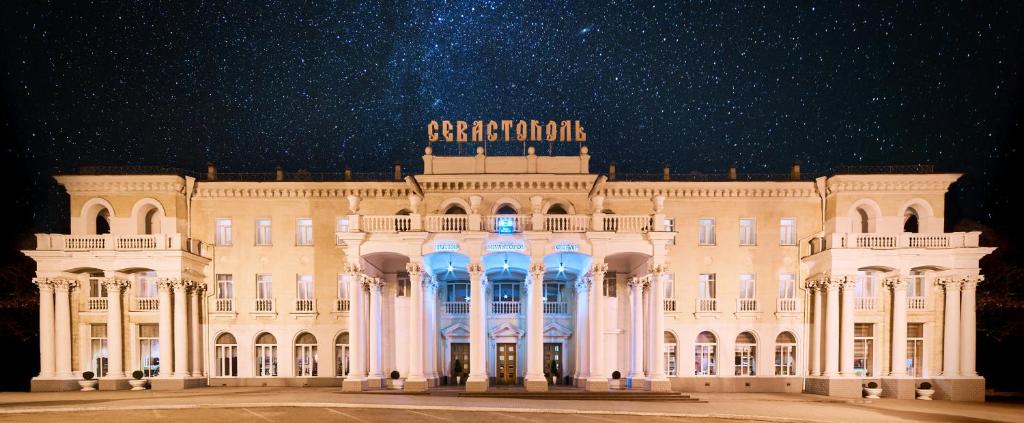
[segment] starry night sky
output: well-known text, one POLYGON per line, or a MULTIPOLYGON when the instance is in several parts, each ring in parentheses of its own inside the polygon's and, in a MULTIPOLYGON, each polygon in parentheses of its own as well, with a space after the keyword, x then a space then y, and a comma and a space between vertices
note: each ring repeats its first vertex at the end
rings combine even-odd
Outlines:
MULTIPOLYGON (((430 119, 581 119, 588 131, 593 170, 603 171, 613 159, 622 172, 655 172, 667 163, 676 171, 720 172, 734 162, 742 172, 786 172, 790 163, 801 161, 806 173, 824 172, 837 164, 934 164, 941 170, 968 173, 954 189, 953 214, 999 225, 1015 211, 1000 182, 1013 174, 1021 134, 1022 4, 1018 1, 938 2, 819 2, 797 5, 764 5, 719 1, 652 4, 579 2, 515 4, 491 1, 353 2, 64 2, 16 1, 3 12, 4 154, 14 161, 4 174, 17 182, 14 199, 26 211, 26 233, 66 227, 66 204, 48 175, 82 165, 113 164, 164 165, 199 170, 210 160, 222 171, 271 171, 278 164, 287 170, 340 171, 346 163, 357 170, 382 171, 397 160, 418 169, 430 119)), ((515 142, 506 153, 522 153, 515 142)))

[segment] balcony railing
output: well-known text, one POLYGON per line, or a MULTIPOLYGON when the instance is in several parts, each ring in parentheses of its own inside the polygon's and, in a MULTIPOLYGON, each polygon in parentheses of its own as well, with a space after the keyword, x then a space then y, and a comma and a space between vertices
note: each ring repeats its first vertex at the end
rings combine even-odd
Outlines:
POLYGON ((87 301, 87 309, 90 311, 104 311, 108 309, 108 302, 107 298, 101 297, 90 297, 87 301))
POLYGON ((425 229, 430 232, 459 232, 466 231, 468 227, 468 215, 428 215, 425 219, 425 229))
POLYGON ((334 312, 350 312, 350 299, 337 299, 335 302, 334 312))
POLYGON ((504 215, 495 215, 485 216, 483 219, 484 230, 493 233, 506 231, 516 233, 527 230, 530 222, 530 216, 526 215, 520 215, 506 214, 504 215))
POLYGON ((406 232, 411 230, 412 226, 412 221, 410 216, 402 215, 366 215, 360 217, 360 228, 363 232, 384 233, 406 232))
POLYGON ((798 310, 797 300, 794 298, 778 298, 777 301, 777 312, 797 312, 798 310))
POLYGON ((544 314, 557 315, 565 315, 569 314, 569 306, 568 302, 544 302, 543 304, 544 314))
POLYGON ((514 315, 520 312, 520 301, 492 301, 491 305, 492 313, 498 315, 503 314, 514 315))
POLYGON ((875 297, 855 297, 855 310, 874 310, 877 302, 875 297))
POLYGON ((311 299, 296 299, 295 302, 295 306, 294 311, 297 313, 312 313, 316 311, 316 305, 315 300, 311 299))
POLYGON ((675 312, 676 310, 676 300, 671 298, 666 298, 663 305, 665 313, 666 312, 675 312))
POLYGON ((718 303, 716 298, 697 298, 696 301, 696 312, 718 312, 718 303))
POLYGON ((920 296, 912 296, 907 298, 907 308, 911 310, 924 310, 926 307, 926 297, 920 296))
POLYGON ((602 230, 608 232, 633 233, 647 232, 653 229, 652 218, 647 215, 605 215, 602 221, 602 230))
POLYGON ((758 305, 756 299, 741 298, 737 300, 737 312, 754 312, 758 311, 758 305))
POLYGON ((470 303, 459 301, 454 302, 444 302, 444 310, 447 315, 468 315, 470 308, 470 303))
POLYGON ((230 298, 216 298, 214 304, 215 312, 230 313, 235 311, 234 304, 234 300, 230 298))
POLYGON ((140 311, 155 311, 159 309, 159 299, 155 297, 137 297, 135 300, 135 310, 140 311))
POLYGON ((254 299, 253 311, 257 313, 271 313, 275 312, 275 301, 272 299, 254 299))
POLYGON ((812 255, 828 249, 860 248, 871 249, 922 248, 928 249, 951 248, 970 248, 979 246, 980 232, 954 232, 950 233, 834 233, 826 237, 813 238, 810 242, 812 255))
POLYGON ((591 218, 587 215, 545 215, 543 220, 544 224, 544 230, 551 232, 585 232, 588 230, 589 222, 591 218))
POLYGON ((127 251, 166 250, 184 251, 207 257, 211 257, 209 245, 197 240, 185 237, 180 234, 121 235, 106 234, 98 235, 36 234, 37 243, 36 250, 59 251, 78 251, 101 250, 127 251))

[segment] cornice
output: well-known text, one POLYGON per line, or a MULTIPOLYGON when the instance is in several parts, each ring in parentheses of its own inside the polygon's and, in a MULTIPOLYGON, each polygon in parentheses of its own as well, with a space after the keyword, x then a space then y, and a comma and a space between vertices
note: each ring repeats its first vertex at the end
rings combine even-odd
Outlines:
POLYGON ((838 175, 828 178, 826 185, 827 195, 841 192, 944 192, 948 190, 949 185, 956 181, 961 175, 957 174, 884 174, 882 175, 838 175))
POLYGON ((416 180, 418 184, 425 193, 457 192, 462 193, 532 193, 576 191, 582 193, 588 193, 594 184, 595 175, 517 174, 467 174, 465 175, 417 175, 416 180))
POLYGON ((182 176, 172 175, 59 175, 54 177, 58 183, 64 187, 68 193, 73 195, 84 193, 163 193, 184 194, 185 186, 185 180, 182 176))
POLYGON ((597 194, 610 198, 649 198, 660 195, 669 198, 730 198, 763 197, 811 198, 817 198, 814 182, 808 181, 777 181, 773 182, 761 181, 691 182, 634 182, 618 181, 604 183, 597 194))
POLYGON ((201 182, 197 184, 196 197, 201 198, 336 198, 342 199, 352 196, 363 198, 384 198, 405 199, 413 192, 405 182, 386 181, 376 182, 305 182, 201 182))

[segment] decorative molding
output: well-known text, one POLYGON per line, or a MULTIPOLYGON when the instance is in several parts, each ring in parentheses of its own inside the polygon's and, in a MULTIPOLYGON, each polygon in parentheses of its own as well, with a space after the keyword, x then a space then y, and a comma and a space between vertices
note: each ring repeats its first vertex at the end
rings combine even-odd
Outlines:
POLYGON ((46 291, 53 292, 53 286, 49 279, 45 278, 32 278, 32 283, 35 284, 40 291, 46 291))
POLYGON ((117 290, 119 294, 131 285, 130 281, 128 280, 111 277, 102 279, 102 285, 109 291, 117 290))
POLYGON ((891 277, 884 278, 883 285, 892 289, 905 289, 908 284, 908 280, 904 277, 896 276, 891 277))
POLYGON ((634 288, 645 289, 649 284, 646 278, 632 277, 627 283, 627 287, 634 288))
POLYGON ((945 192, 951 183, 955 182, 961 175, 953 174, 882 174, 878 175, 839 175, 828 178, 826 185, 826 193, 830 195, 839 192, 945 192))
POLYGON ((780 181, 766 182, 758 181, 694 182, 656 182, 652 181, 636 182, 617 181, 605 183, 597 193, 607 198, 629 198, 648 199, 659 196, 667 198, 734 198, 757 197, 812 198, 818 198, 813 181, 780 181))
POLYGON ((272 199, 291 198, 324 198, 347 199, 351 196, 359 198, 374 198, 407 199, 413 192, 405 182, 382 181, 374 182, 311 182, 307 181, 277 182, 201 182, 197 184, 196 197, 205 198, 253 198, 257 199, 266 198, 272 199))
POLYGON ((163 290, 171 290, 178 283, 179 279, 177 278, 168 278, 158 278, 156 282, 158 289, 163 290))
POLYGON ((383 279, 379 278, 367 278, 365 283, 367 287, 371 292, 375 292, 379 293, 382 289, 385 283, 383 279))
POLYGON ((594 175, 517 175, 513 177, 506 175, 473 175, 473 178, 467 178, 468 175, 420 175, 416 180, 424 192, 441 193, 465 192, 496 193, 541 193, 548 192, 552 193, 577 192, 588 193, 592 189, 594 181, 594 175))
POLYGON ((171 193, 184 195, 185 181, 183 177, 175 175, 61 175, 54 177, 65 189, 70 195, 112 193, 171 193))
POLYGON ((48 283, 52 286, 55 291, 70 291, 79 286, 79 282, 77 280, 65 278, 51 278, 53 279, 48 279, 48 283))

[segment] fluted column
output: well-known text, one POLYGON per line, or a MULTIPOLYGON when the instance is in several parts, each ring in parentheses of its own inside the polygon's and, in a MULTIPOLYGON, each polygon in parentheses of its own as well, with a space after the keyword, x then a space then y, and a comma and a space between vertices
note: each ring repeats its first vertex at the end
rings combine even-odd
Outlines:
POLYGON ((405 382, 404 389, 408 391, 424 391, 428 388, 423 370, 423 345, 424 309, 424 281, 422 275, 422 267, 416 263, 407 263, 406 268, 410 281, 409 301, 410 305, 409 314, 409 373, 405 382))
POLYGON ((202 351, 203 341, 201 332, 200 311, 200 304, 206 304, 201 300, 206 290, 206 285, 197 283, 192 289, 189 297, 190 301, 189 308, 190 312, 189 323, 189 327, 191 332, 189 345, 191 352, 191 362, 190 370, 192 377, 203 377, 203 366, 202 351))
POLYGON ((606 303, 603 297, 601 286, 608 266, 600 259, 597 264, 592 266, 590 276, 592 283, 590 291, 590 323, 589 327, 590 339, 590 374, 587 380, 586 389, 590 391, 606 391, 608 387, 608 377, 605 373, 604 356, 604 321, 603 314, 606 303))
POLYGON ((813 319, 811 335, 811 342, 809 346, 810 368, 809 374, 812 376, 817 376, 821 375, 821 358, 823 309, 821 292, 823 287, 819 282, 809 282, 807 286, 813 293, 813 319))
POLYGON ((427 317, 426 348, 425 358, 426 362, 425 372, 427 377, 434 380, 437 384, 438 375, 437 368, 438 333, 437 326, 437 298, 438 284, 435 278, 429 275, 426 279, 427 283, 426 296, 427 317))
POLYGON ((576 323, 575 344, 577 355, 577 360, 576 364, 577 372, 575 376, 578 383, 584 383, 590 373, 589 354, 589 292, 591 288, 591 283, 590 279, 584 276, 578 278, 575 284, 576 294, 576 323))
POLYGON ((174 294, 173 329, 174 351, 174 377, 189 377, 188 364, 188 343, 189 331, 187 323, 188 319, 187 308, 187 296, 191 286, 191 281, 180 280, 173 286, 174 294))
POLYGON ((470 277, 470 344, 470 373, 466 383, 466 390, 472 392, 485 391, 489 384, 486 359, 486 307, 484 291, 486 283, 482 264, 476 263, 471 263, 466 267, 470 277))
POLYGON ((960 337, 960 304, 961 282, 958 278, 948 278, 941 282, 945 290, 945 311, 944 328, 943 351, 943 377, 960 377, 959 359, 960 337))
POLYGON ((840 375, 846 377, 852 377, 855 375, 854 370, 854 350, 853 346, 854 332, 854 310, 855 306, 854 281, 847 279, 841 284, 842 292, 841 327, 840 332, 841 339, 840 342, 841 347, 840 354, 840 375))
POLYGON ((55 327, 56 377, 61 378, 74 378, 72 371, 72 345, 70 299, 70 293, 78 285, 77 281, 66 279, 57 279, 53 283, 55 298, 55 327))
POLYGON ((969 377, 977 377, 976 365, 976 286, 981 279, 980 275, 966 280, 962 283, 961 300, 961 326, 960 330, 961 334, 961 359, 960 372, 962 376, 969 377))
POLYGON ((37 286, 39 290, 39 322, 40 330, 39 334, 40 344, 40 370, 38 378, 43 379, 55 377, 55 365, 56 361, 55 344, 55 330, 54 291, 52 282, 44 278, 37 278, 32 280, 37 286))
POLYGON ((363 299, 363 278, 357 265, 347 264, 345 270, 347 281, 349 300, 348 326, 349 338, 349 373, 343 381, 343 391, 359 391, 363 389, 366 375, 365 360, 365 347, 361 340, 363 331, 360 317, 364 311, 363 299))
POLYGON ((830 377, 834 377, 838 375, 839 351, 840 338, 839 333, 840 326, 839 321, 839 280, 830 280, 825 282, 827 295, 827 301, 825 305, 827 309, 825 314, 826 318, 825 333, 826 340, 825 345, 825 370, 823 376, 830 377))
POLYGON ((529 303, 527 321, 527 372, 525 376, 525 386, 528 391, 547 391, 548 387, 544 374, 543 363, 543 306, 542 302, 544 266, 536 263, 530 266, 530 273, 524 282, 528 290, 528 299, 529 303))
POLYGON ((643 309, 643 289, 646 281, 638 278, 632 278, 628 284, 630 296, 630 320, 631 326, 630 339, 631 343, 630 360, 630 368, 628 377, 628 381, 631 387, 637 387, 642 386, 645 373, 643 368, 644 348, 643 309))
POLYGON ((889 375, 895 377, 901 377, 906 375, 907 333, 907 279, 900 277, 894 277, 886 280, 886 285, 892 289, 893 306, 892 311, 892 331, 891 358, 891 366, 889 375))
POLYGON ((124 366, 122 319, 122 292, 129 285, 129 281, 113 278, 107 278, 102 281, 107 293, 107 320, 108 370, 106 378, 115 379, 122 379, 126 377, 124 366))
POLYGON ((665 374, 664 347, 664 301, 665 297, 664 276, 668 269, 662 265, 656 265, 652 270, 651 290, 654 304, 651 310, 653 322, 653 332, 649 335, 652 340, 652 362, 650 378, 650 390, 655 391, 667 391, 672 388, 665 374))
POLYGON ((383 378, 382 365, 382 300, 381 296, 384 283, 382 279, 378 278, 374 278, 369 282, 370 296, 370 311, 369 366, 370 365, 368 378, 372 386, 378 384, 383 378))
POLYGON ((175 279, 167 278, 162 278, 157 281, 158 286, 159 304, 159 342, 160 346, 159 369, 159 377, 171 377, 174 367, 173 358, 174 354, 172 313, 171 292, 176 281, 175 279))

